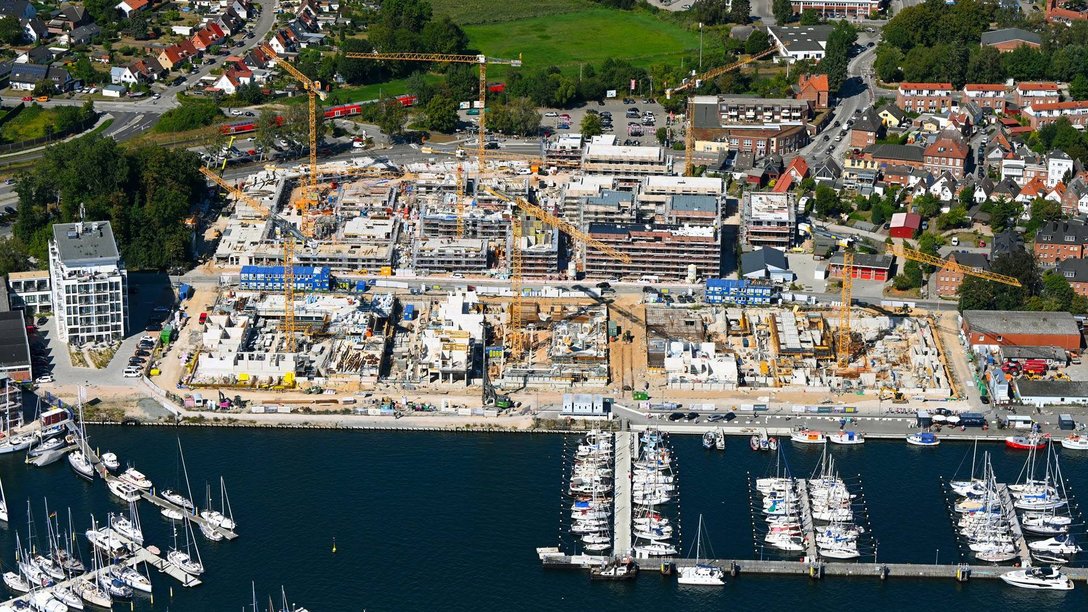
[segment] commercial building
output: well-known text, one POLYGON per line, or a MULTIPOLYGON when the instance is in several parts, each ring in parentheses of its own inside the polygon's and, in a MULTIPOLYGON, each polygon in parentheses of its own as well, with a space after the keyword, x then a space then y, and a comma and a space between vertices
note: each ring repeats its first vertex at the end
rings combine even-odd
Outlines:
POLYGON ((881 6, 881 0, 791 0, 791 4, 794 14, 800 14, 806 11, 814 11, 826 19, 846 19, 859 20, 866 19, 874 13, 879 11, 881 6))
POLYGON ((792 246, 796 230, 796 203, 792 193, 750 192, 745 194, 742 203, 741 239, 744 245, 751 248, 765 246, 787 249, 792 246))
POLYGON ((1034 380, 1022 378, 1015 381, 1016 396, 1025 405, 1038 407, 1072 405, 1088 405, 1088 382, 1080 381, 1034 380))
POLYGON ((1022 46, 1037 48, 1041 46, 1041 38, 1039 34, 1018 28, 1003 28, 982 33, 980 44, 996 48, 1003 53, 1011 52, 1022 46))
POLYGON ((601 395, 593 394, 577 394, 565 393, 563 396, 563 403, 562 414, 566 416, 586 416, 605 417, 610 414, 611 406, 611 398, 607 398, 601 395))
POLYGON ((631 278, 654 277, 672 280, 688 279, 692 281, 718 275, 720 270, 721 240, 718 230, 714 227, 595 223, 588 226, 590 236, 628 256, 631 263, 624 263, 594 249, 587 249, 585 255, 585 271, 588 278, 631 278))
MULTIPOLYGON (((958 289, 966 276, 958 270, 947 268, 939 268, 936 272, 936 285, 938 296, 947 297, 958 295, 958 289)), ((985 271, 990 269, 989 261, 983 253, 963 253, 953 252, 947 259, 960 265, 985 271)))
POLYGON ((1079 351, 1081 343, 1081 332, 1072 314, 1065 312, 991 311, 967 310, 962 313, 961 330, 969 345, 977 351, 994 349, 1000 346, 1010 345, 1017 346, 1056 346, 1069 351, 1079 351))
POLYGON ((17 381, 28 381, 32 379, 31 359, 26 324, 23 312, 19 310, 4 312, 0 312, 0 393, 3 393, 3 379, 9 379, 17 381))
POLYGON ((53 225, 53 237, 49 244, 49 266, 53 303, 59 341, 75 345, 90 343, 119 341, 123 338, 128 324, 127 273, 117 247, 110 223, 106 222, 84 222, 53 225))
POLYGON ((52 311, 52 300, 48 269, 39 271, 13 272, 8 275, 9 304, 12 309, 24 309, 30 317, 52 311))
POLYGON ((904 111, 922 113, 926 112, 935 113, 945 112, 951 110, 953 104, 955 91, 951 83, 918 83, 902 82, 898 87, 896 97, 896 105, 904 111))
POLYGON ((801 61, 805 60, 818 62, 824 58, 828 39, 834 29, 833 25, 812 25, 814 26, 769 27, 768 32, 773 43, 777 46, 779 54, 790 62, 801 61))

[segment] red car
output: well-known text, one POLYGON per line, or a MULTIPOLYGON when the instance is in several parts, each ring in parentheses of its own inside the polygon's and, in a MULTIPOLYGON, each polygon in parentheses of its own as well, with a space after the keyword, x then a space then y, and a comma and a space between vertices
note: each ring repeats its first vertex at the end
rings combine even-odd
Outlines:
POLYGON ((31 96, 26 96, 22 97, 22 99, 23 102, 31 102, 33 101, 33 97, 31 96))

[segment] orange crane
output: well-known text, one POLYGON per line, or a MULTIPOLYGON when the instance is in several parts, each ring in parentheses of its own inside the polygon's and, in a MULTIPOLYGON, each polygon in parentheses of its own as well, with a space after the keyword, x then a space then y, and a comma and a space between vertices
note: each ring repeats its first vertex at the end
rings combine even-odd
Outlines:
POLYGON ((317 179, 317 122, 316 103, 317 97, 325 101, 327 94, 322 88, 320 82, 312 80, 292 65, 275 53, 269 45, 262 44, 261 49, 275 59, 277 65, 281 67, 299 82, 308 95, 309 125, 309 167, 310 173, 308 182, 309 194, 295 203, 302 212, 315 204, 318 198, 317 179))
MULTIPOLYGON (((486 73, 488 64, 507 65, 519 68, 522 64, 521 59, 504 59, 488 57, 486 55, 425 53, 383 53, 375 51, 373 52, 349 52, 344 54, 344 58, 368 60, 476 64, 479 66, 479 101, 477 158, 479 166, 478 172, 482 173, 484 165, 486 146, 486 102, 488 90, 486 73)), ((463 236, 463 220, 464 208, 463 179, 458 173, 458 193, 456 211, 457 236, 463 236)))
MULTIPOLYGON (((523 290, 523 272, 520 242, 522 235, 521 224, 515 213, 511 219, 513 243, 511 254, 511 288, 513 296, 511 307, 510 325, 507 334, 512 359, 517 359, 524 349, 524 343, 522 314, 524 301, 523 290)), ((539 219, 547 225, 562 231, 616 260, 626 263, 631 263, 630 257, 612 247, 593 238, 578 228, 520 197, 512 197, 485 185, 480 185, 483 190, 504 201, 514 204, 520 212, 539 219)))
MULTIPOLYGON (((713 68, 701 74, 685 79, 682 84, 674 88, 666 89, 666 98, 670 100, 673 93, 688 90, 693 90, 698 87, 705 81, 710 80, 774 53, 778 50, 778 46, 772 45, 768 49, 728 65, 713 68)), ((693 156, 694 150, 694 108, 693 99, 689 96, 686 113, 685 148, 685 176, 692 176, 694 172, 693 156)))
POLYGON ((212 170, 206 167, 201 167, 200 172, 207 178, 233 196, 239 201, 254 209, 263 218, 270 218, 280 221, 281 237, 284 261, 284 296, 285 300, 283 330, 285 338, 285 352, 292 353, 297 350, 296 327, 294 304, 294 286, 295 282, 294 267, 294 236, 289 232, 290 224, 279 217, 263 204, 229 183, 212 170))
POLYGON ((890 244, 886 246, 887 254, 900 257, 952 271, 1016 287, 1022 287, 1021 281, 1015 277, 996 273, 969 266, 965 266, 954 261, 939 258, 920 251, 911 249, 899 244, 890 244))

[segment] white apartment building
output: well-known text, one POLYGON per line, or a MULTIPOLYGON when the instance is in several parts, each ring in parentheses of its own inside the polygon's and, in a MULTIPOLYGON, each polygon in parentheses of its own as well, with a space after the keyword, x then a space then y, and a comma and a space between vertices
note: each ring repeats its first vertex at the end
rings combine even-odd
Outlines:
POLYGON ((105 342, 123 339, 128 322, 127 273, 117 247, 110 223, 104 222, 84 222, 53 225, 53 238, 49 244, 49 267, 52 290, 52 302, 56 317, 58 337, 63 342, 76 345, 92 342, 105 342))
POLYGON ((28 315, 28 322, 35 316, 52 310, 49 277, 49 272, 44 270, 39 271, 13 272, 9 274, 8 279, 10 302, 11 309, 24 309, 28 315))

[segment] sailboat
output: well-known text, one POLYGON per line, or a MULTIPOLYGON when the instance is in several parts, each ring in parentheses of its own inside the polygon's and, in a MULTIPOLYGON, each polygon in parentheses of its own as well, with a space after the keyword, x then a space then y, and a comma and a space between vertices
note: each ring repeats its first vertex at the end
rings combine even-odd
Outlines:
POLYGON ((160 496, 180 508, 181 512, 177 510, 168 508, 162 508, 163 515, 174 520, 180 520, 183 513, 192 513, 195 507, 192 501, 192 495, 183 452, 179 439, 177 439, 178 446, 180 467, 184 477, 186 496, 180 493, 169 489, 160 492, 160 496))
POLYGON ((3 489, 2 480, 0 480, 0 521, 4 522, 8 522, 9 516, 6 499, 3 489))
POLYGON ((678 584, 685 585, 712 586, 719 586, 724 585, 724 573, 721 567, 701 562, 701 542, 704 531, 703 526, 703 517, 700 513, 696 543, 695 565, 678 568, 678 584))
POLYGON ((111 514, 109 521, 110 527, 122 537, 138 545, 143 545, 144 539, 137 509, 135 502, 129 502, 129 517, 118 514, 111 514))
POLYGON ((221 528, 229 530, 235 529, 236 525, 233 519, 229 503, 229 498, 226 496, 225 483, 222 476, 220 480, 221 490, 221 505, 222 511, 215 510, 212 506, 210 496, 210 487, 208 488, 207 503, 207 509, 200 512, 200 517, 209 523, 221 528))
POLYGON ((7 379, 4 388, 4 394, 2 407, 4 422, 4 430, 0 434, 0 454, 7 454, 26 450, 34 440, 32 436, 25 434, 18 434, 13 432, 14 429, 22 426, 22 411, 21 392, 17 388, 13 390, 15 384, 13 380, 7 379))
POLYGON ((77 475, 88 480, 93 480, 95 476, 95 469, 89 457, 83 450, 88 447, 84 430, 82 407, 83 388, 81 386, 78 391, 78 404, 77 411, 79 422, 77 429, 77 449, 68 454, 68 462, 77 475))
POLYGON ((168 561, 186 572, 193 575, 199 575, 203 573, 204 569, 191 527, 190 521, 187 518, 182 520, 185 531, 186 541, 185 550, 183 551, 177 548, 177 530, 175 524, 174 531, 174 547, 168 552, 166 557, 168 561))

